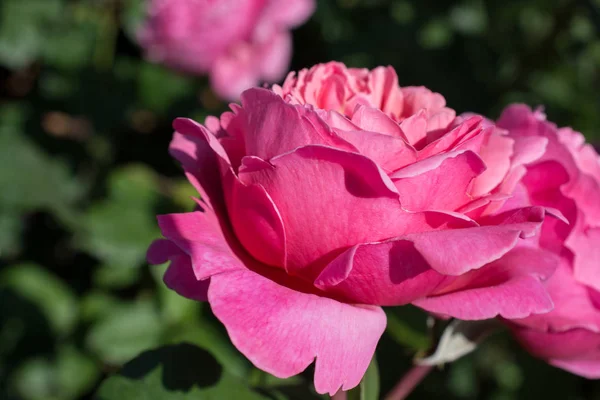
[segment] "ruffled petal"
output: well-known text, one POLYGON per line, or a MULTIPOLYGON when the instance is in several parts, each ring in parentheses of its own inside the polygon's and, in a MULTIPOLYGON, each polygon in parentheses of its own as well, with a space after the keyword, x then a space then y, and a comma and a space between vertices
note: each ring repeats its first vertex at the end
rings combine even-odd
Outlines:
POLYGON ((385 315, 379 307, 349 305, 327 298, 290 289, 249 270, 236 271, 212 276, 208 296, 213 312, 225 326, 234 345, 259 368, 280 378, 285 378, 298 374, 315 360, 315 387, 318 393, 335 394, 339 389, 348 390, 358 385, 370 362, 379 339, 385 329, 386 321, 385 315))
POLYGON ((509 319, 522 318, 535 314, 545 313, 553 309, 553 303, 550 296, 541 281, 552 273, 557 263, 557 258, 546 252, 524 248, 515 250, 498 260, 477 270, 460 277, 450 285, 442 290, 441 294, 414 301, 413 304, 430 312, 466 320, 477 320, 493 318, 499 316, 509 319))
POLYGON ((391 177, 399 193, 402 206, 409 211, 442 210, 454 211, 465 205, 471 201, 470 191, 473 180, 485 170, 486 166, 478 155, 470 151, 460 151, 437 155, 410 165, 394 173, 391 177))
POLYGON ((317 113, 304 106, 288 104, 280 97, 267 89, 252 89, 243 93, 242 98, 243 112, 246 119, 245 131, 246 155, 253 155, 267 160, 295 149, 299 147, 314 144, 329 145, 351 151, 356 151, 353 147, 341 139, 318 117, 317 113))

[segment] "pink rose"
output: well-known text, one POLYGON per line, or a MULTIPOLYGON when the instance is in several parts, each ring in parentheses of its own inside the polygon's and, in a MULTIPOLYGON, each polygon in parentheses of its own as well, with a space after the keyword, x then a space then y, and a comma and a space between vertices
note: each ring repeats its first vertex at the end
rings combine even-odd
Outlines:
POLYGON ((194 73, 209 73, 212 87, 219 96, 236 101, 243 90, 255 86, 262 80, 272 82, 280 80, 287 70, 290 61, 292 42, 289 30, 305 22, 316 8, 313 0, 150 0, 148 20, 139 35, 141 45, 145 48, 149 58, 176 68, 194 73))
POLYGON ((504 211, 506 178, 540 155, 530 148, 513 146, 514 141, 482 123, 481 117, 455 119, 442 96, 423 88, 399 88, 394 69, 381 67, 372 71, 351 69, 332 62, 289 77, 281 88, 246 90, 240 103, 219 118, 209 117, 203 126, 184 118, 174 121, 176 132, 170 150, 200 194, 198 212, 159 216, 163 238, 150 247, 148 257, 153 264, 172 260, 164 282, 183 296, 209 302, 215 315, 225 325, 234 345, 259 368, 281 378, 297 374, 315 360, 315 389, 322 394, 355 387, 362 378, 387 322, 381 307, 411 303, 435 313, 464 319, 517 318, 551 310, 552 303, 541 282, 555 269, 555 256, 526 244, 526 238, 536 235, 546 210, 536 206, 504 211), (490 146, 505 146, 512 157, 498 159, 486 149, 490 146))
POLYGON ((505 110, 498 122, 499 126, 509 131, 509 136, 518 141, 544 140, 543 156, 528 168, 515 192, 522 205, 536 205, 558 209, 570 223, 550 219, 546 220, 541 231, 540 245, 560 256, 560 264, 554 276, 547 281, 547 287, 555 305, 554 310, 546 314, 533 316, 512 324, 515 334, 528 350, 556 366, 589 378, 600 378, 600 158, 591 145, 586 144, 583 136, 569 128, 558 128, 547 120, 541 111, 534 111, 523 105, 512 105, 505 110))

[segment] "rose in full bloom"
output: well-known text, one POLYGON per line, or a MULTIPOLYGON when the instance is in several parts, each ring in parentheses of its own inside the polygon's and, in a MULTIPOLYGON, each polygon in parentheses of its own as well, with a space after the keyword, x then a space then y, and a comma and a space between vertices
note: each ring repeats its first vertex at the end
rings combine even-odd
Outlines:
POLYGON ((315 361, 315 388, 320 393, 333 393, 359 384, 387 322, 381 307, 412 303, 437 314, 465 319, 520 318, 551 310, 552 304, 542 282, 554 270, 556 259, 547 252, 524 244, 539 230, 546 210, 538 205, 503 211, 518 172, 542 154, 530 146, 515 146, 514 141, 483 123, 481 117, 457 118, 442 96, 422 87, 400 87, 394 69, 381 67, 373 70, 349 69, 338 63, 329 63, 289 76, 283 85, 272 90, 255 88, 243 92, 241 103, 219 117, 208 117, 203 126, 187 119, 177 119, 170 149, 201 196, 196 212, 159 216, 159 224, 164 237, 153 244, 147 253, 150 263, 172 262, 163 279, 170 288, 189 298, 209 302, 214 314, 225 326, 234 345, 258 367, 281 378, 297 374, 315 361), (506 158, 498 158, 489 146, 507 148, 506 158))
POLYGON ((314 11, 315 0, 149 0, 148 19, 139 34, 140 43, 146 50, 147 56, 151 59, 188 72, 210 75, 211 85, 217 94, 225 99, 237 100, 242 91, 256 85, 261 81, 274 82, 280 80, 287 71, 291 56, 292 43, 290 30, 306 21, 314 11))
POLYGON ((544 140, 543 156, 529 166, 515 192, 521 205, 538 205, 560 210, 570 224, 550 219, 544 222, 539 241, 540 245, 561 257, 556 273, 545 283, 556 307, 547 314, 534 316, 510 323, 515 335, 528 350, 555 366, 589 378, 600 378, 600 158, 592 146, 586 143, 583 136, 569 128, 559 128, 547 121, 542 111, 533 111, 525 105, 512 105, 505 110, 498 122, 499 127, 508 130, 509 136, 518 140, 544 140))

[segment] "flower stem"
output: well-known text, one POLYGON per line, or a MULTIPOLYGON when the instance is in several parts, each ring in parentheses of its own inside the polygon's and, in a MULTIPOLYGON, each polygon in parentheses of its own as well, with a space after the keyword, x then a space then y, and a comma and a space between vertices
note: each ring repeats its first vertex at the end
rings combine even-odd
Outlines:
POLYGON ((433 368, 433 366, 419 366, 415 366, 405 375, 402 378, 398 383, 387 396, 385 400, 404 400, 428 374, 433 368))

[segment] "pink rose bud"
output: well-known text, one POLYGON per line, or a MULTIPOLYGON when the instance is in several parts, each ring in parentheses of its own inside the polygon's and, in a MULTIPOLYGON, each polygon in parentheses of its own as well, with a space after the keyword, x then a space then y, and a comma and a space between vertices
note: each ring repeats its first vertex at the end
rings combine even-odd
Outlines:
POLYGON ((139 40, 149 59, 192 73, 209 73, 212 87, 218 95, 226 99, 237 100, 242 91, 256 85, 261 81, 275 82, 283 77, 289 66, 292 42, 289 30, 304 23, 314 11, 316 1, 310 0, 149 0, 148 19, 139 33, 139 40))
POLYGON ((558 128, 547 120, 541 111, 534 111, 523 105, 512 105, 505 110, 498 122, 521 147, 535 141, 543 140, 542 155, 536 162, 528 165, 515 190, 516 196, 522 198, 522 204, 558 209, 568 220, 569 224, 551 218, 544 222, 539 240, 540 246, 560 256, 560 263, 556 272, 547 282, 547 287, 555 306, 554 310, 546 314, 534 316, 510 323, 516 336, 529 351, 556 366, 588 378, 600 378, 600 158, 592 146, 586 143, 583 136, 569 128, 558 128))
POLYGON ((536 142, 524 147, 480 117, 456 118, 442 96, 422 87, 400 87, 394 69, 382 66, 373 70, 346 68, 343 64, 329 63, 291 74, 280 88, 247 90, 242 94, 241 103, 219 117, 208 117, 203 126, 187 119, 177 119, 170 149, 201 196, 197 212, 159 216, 159 224, 165 238, 154 242, 147 255, 150 263, 172 262, 164 278, 168 287, 189 298, 209 302, 215 315, 226 327, 233 344, 258 367, 281 378, 300 373, 314 361, 316 391, 331 394, 357 386, 367 368, 387 321, 381 307, 412 303, 436 314, 472 320, 496 317, 521 318, 551 310, 553 304, 542 283, 556 268, 556 256, 529 243, 540 228, 545 216, 544 206, 516 206, 509 198, 524 168, 542 155, 536 142))

